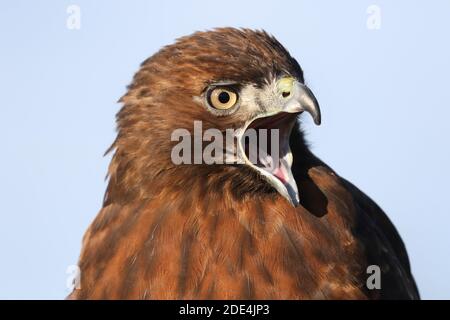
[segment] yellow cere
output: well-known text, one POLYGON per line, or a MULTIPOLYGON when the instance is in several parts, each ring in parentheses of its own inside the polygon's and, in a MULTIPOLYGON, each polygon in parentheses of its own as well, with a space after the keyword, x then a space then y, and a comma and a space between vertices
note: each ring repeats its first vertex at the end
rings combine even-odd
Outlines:
POLYGON ((294 83, 294 78, 290 77, 287 77, 280 79, 277 84, 277 88, 284 98, 286 98, 290 96, 294 83))

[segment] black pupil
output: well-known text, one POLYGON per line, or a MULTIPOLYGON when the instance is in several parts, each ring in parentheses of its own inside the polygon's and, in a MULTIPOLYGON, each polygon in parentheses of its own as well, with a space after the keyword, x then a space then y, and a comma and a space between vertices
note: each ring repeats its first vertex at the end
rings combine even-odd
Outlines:
POLYGON ((230 96, 227 92, 223 91, 218 95, 218 101, 219 99, 220 103, 225 104, 229 102, 230 100, 230 96))
POLYGON ((282 95, 284 97, 288 97, 290 94, 290 92, 283 92, 282 95))

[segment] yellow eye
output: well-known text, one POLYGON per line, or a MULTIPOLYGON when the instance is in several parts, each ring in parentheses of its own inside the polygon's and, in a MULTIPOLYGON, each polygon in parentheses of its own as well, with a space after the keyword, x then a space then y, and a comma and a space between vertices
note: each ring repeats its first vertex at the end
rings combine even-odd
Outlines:
POLYGON ((285 77, 287 78, 283 78, 278 81, 277 86, 278 90, 283 98, 287 98, 291 96, 294 84, 294 78, 290 77, 285 77))
POLYGON ((215 108, 221 110, 226 110, 232 108, 237 102, 238 97, 236 93, 232 90, 227 88, 215 88, 209 93, 208 98, 210 105, 215 108))

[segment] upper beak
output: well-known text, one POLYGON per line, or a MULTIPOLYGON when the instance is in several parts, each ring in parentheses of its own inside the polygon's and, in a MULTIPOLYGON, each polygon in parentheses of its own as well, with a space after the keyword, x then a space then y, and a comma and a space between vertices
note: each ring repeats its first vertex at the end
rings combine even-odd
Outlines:
POLYGON ((316 125, 321 125, 321 113, 319 105, 314 95, 310 89, 306 85, 297 82, 296 84, 297 88, 296 93, 296 97, 289 103, 285 107, 283 111, 290 113, 307 112, 311 115, 316 125))
MULTIPOLYGON (((247 123, 239 140, 239 152, 244 162, 256 170, 285 198, 294 206, 298 206, 300 202, 297 184, 294 178, 291 167, 293 162, 293 156, 289 144, 290 134, 296 122, 297 115, 305 111, 311 115, 316 125, 320 125, 321 121, 321 114, 319 105, 315 97, 309 88, 305 85, 297 82, 296 85, 295 95, 281 110, 267 114, 259 115, 247 123), (267 134, 271 135, 274 130, 279 133, 269 139, 271 145, 265 150, 261 150, 261 140, 258 144, 258 159, 257 163, 250 162, 246 144, 246 133, 250 128, 259 129, 266 129, 267 134), (273 140, 278 140, 278 144, 275 148, 272 144, 273 140)), ((268 142, 267 137, 262 140, 268 142)))

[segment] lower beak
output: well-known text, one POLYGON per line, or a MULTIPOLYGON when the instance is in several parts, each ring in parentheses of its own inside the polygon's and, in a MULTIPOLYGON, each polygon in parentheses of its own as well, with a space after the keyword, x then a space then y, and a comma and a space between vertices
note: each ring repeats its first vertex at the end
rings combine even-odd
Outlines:
POLYGON ((292 130, 296 124, 298 115, 305 111, 311 114, 315 124, 319 125, 321 122, 321 115, 319 106, 316 99, 310 90, 305 85, 298 83, 297 86, 296 94, 281 110, 274 112, 257 116, 246 124, 239 139, 239 157, 243 162, 259 172, 264 179, 270 184, 285 198, 294 206, 298 206, 300 202, 298 188, 292 172, 293 155, 290 148, 289 141, 292 130))

